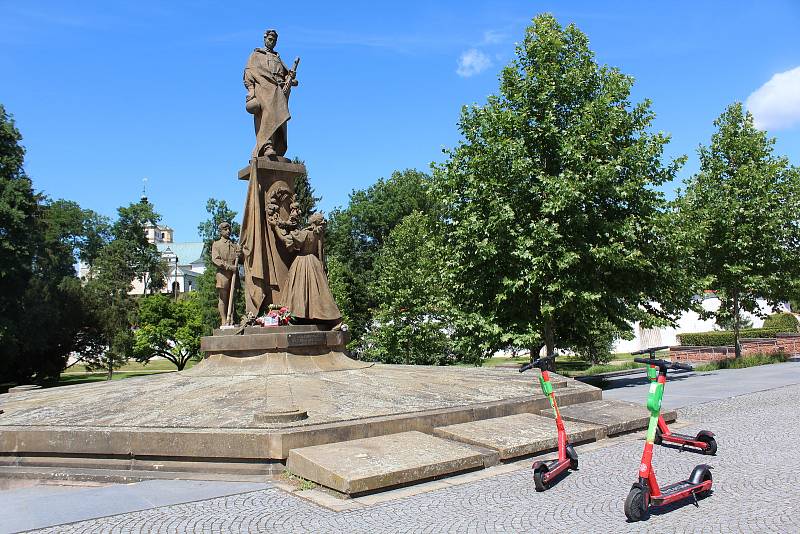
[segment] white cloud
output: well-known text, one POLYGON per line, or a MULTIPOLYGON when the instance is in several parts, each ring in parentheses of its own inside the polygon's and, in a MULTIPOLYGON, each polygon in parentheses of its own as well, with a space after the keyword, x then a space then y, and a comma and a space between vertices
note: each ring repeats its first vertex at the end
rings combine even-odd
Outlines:
POLYGON ((503 43, 506 38, 505 34, 496 30, 488 30, 484 32, 483 40, 483 44, 487 45, 503 43))
POLYGON ((761 129, 769 129, 773 130, 789 128, 800 122, 800 66, 793 69, 775 74, 772 78, 754 92, 747 98, 746 105, 747 109, 753 114, 755 126, 761 129))
POLYGON ((463 52, 458 61, 457 74, 462 77, 470 77, 479 73, 485 70, 492 65, 491 59, 484 53, 474 48, 473 48, 463 52))

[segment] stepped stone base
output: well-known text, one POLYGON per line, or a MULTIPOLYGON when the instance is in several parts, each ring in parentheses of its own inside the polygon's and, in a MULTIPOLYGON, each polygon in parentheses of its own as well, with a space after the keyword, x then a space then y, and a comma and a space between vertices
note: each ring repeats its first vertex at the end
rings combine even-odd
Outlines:
MULTIPOLYGON (((647 428, 649 421, 649 412, 643 404, 614 400, 598 400, 584 403, 579 406, 566 406, 560 409, 561 416, 566 421, 571 421, 599 426, 605 428, 607 435, 611 436, 622 433, 647 428)), ((677 420, 677 413, 674 409, 661 412, 666 422, 671 422, 677 420)), ((548 417, 554 417, 551 410, 542 410, 541 414, 548 417)))
POLYGON ((417 482, 457 472, 480 468, 497 463, 497 455, 416 431, 412 431, 377 437, 318 446, 293 449, 289 455, 287 467, 292 473, 343 493, 354 495, 412 482, 417 482))
MULTIPOLYGON (((558 442, 554 419, 528 413, 514 415, 447 426, 434 429, 434 435, 460 442, 479 446, 498 451, 501 461, 517 457, 536 454, 557 448, 558 442)), ((605 427, 575 422, 565 422, 565 427, 570 443, 577 443, 606 438, 605 427)))
MULTIPOLYGON (((282 468, 292 449, 412 431, 433 434, 433 428, 522 413, 534 413, 547 407, 548 401, 534 385, 537 377, 504 370, 477 368, 385 365, 353 361, 338 351, 317 349, 315 354, 298 354, 282 349, 246 357, 232 350, 233 355, 214 353, 189 371, 20 392, 0 397, 0 466, 106 469, 155 470, 220 473, 267 473, 282 468)), ((553 375, 561 405, 600 399, 601 390, 553 375)))

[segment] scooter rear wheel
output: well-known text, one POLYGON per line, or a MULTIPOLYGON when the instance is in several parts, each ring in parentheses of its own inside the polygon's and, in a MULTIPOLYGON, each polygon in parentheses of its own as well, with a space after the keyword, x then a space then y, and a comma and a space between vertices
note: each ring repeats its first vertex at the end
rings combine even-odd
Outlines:
POLYGON ((535 488, 537 492, 541 492, 546 491, 549 487, 549 483, 543 479, 544 474, 548 472, 548 468, 544 465, 539 465, 534 471, 534 478, 535 488))
POLYGON ((717 451, 717 444, 716 440, 712 437, 704 435, 700 435, 702 436, 698 436, 697 440, 705 443, 708 445, 707 448, 702 451, 706 455, 715 455, 717 451))
MULTIPOLYGON (((698 498, 704 498, 710 495, 712 490, 711 489, 703 491, 697 493, 698 498)), ((712 477, 711 473, 707 471, 704 475, 702 481, 702 482, 711 481, 712 477)))
POLYGON ((631 489, 626 499, 624 507, 625 514, 629 521, 636 522, 646 519, 648 514, 649 500, 644 490, 640 487, 634 485, 631 489))

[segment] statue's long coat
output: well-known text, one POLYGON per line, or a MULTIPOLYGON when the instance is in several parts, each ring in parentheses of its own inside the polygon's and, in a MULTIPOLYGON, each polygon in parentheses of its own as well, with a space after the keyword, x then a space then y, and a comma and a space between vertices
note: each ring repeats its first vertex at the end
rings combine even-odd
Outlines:
POLYGON ((249 58, 244 73, 244 84, 248 91, 253 91, 260 107, 254 114, 254 121, 256 137, 256 144, 252 156, 257 157, 266 143, 271 140, 273 148, 277 155, 282 156, 287 152, 287 132, 286 123, 291 118, 288 107, 288 95, 284 94, 282 88, 289 70, 283 62, 277 52, 271 52, 264 48, 256 48, 249 58))

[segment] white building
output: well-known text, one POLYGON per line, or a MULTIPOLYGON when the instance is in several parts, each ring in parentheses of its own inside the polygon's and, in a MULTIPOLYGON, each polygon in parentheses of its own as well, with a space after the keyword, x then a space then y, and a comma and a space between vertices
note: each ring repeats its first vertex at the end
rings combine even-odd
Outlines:
MULTIPOLYGON (((154 243, 161 254, 162 259, 167 267, 166 282, 163 292, 172 294, 189 292, 197 289, 197 281, 199 277, 205 270, 205 264, 203 260, 203 242, 173 242, 173 229, 168 226, 154 225, 146 225, 145 230, 149 243, 154 243)), ((134 279, 130 294, 145 294, 146 280, 134 279)))
MULTIPOLYGON (((702 320, 697 312, 685 311, 677 321, 677 328, 644 328, 638 323, 634 323, 634 339, 630 340, 620 339, 616 341, 612 352, 617 353, 627 353, 655 346, 671 346, 680 344, 676 335, 683 333, 695 333, 722 330, 713 319, 702 320)), ((714 293, 708 292, 702 298, 701 306, 705 311, 717 311, 720 306, 720 300, 714 293)), ((764 319, 747 312, 742 312, 742 317, 751 321, 754 328, 759 328, 763 326, 764 319)), ((774 312, 764 299, 757 299, 761 312, 768 315, 774 312)), ((781 304, 780 311, 790 311, 787 305, 781 304)))

